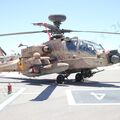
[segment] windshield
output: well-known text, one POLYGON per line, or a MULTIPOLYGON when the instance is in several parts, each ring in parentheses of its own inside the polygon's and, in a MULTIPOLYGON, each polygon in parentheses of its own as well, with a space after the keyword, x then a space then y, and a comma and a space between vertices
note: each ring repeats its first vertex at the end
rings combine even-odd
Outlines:
POLYGON ((102 45, 89 41, 85 40, 83 40, 80 42, 79 49, 80 50, 85 51, 91 54, 96 54, 97 51, 104 50, 104 47, 103 49, 102 45))
POLYGON ((104 50, 104 49, 101 44, 98 44, 90 41, 84 40, 85 41, 81 41, 83 42, 89 46, 93 47, 96 51, 100 50, 104 50))
POLYGON ((98 44, 94 43, 94 46, 96 50, 104 50, 104 49, 101 44, 98 44))
POLYGON ((68 50, 76 51, 77 50, 78 42, 78 38, 74 37, 76 38, 71 38, 70 40, 66 42, 66 46, 68 50))

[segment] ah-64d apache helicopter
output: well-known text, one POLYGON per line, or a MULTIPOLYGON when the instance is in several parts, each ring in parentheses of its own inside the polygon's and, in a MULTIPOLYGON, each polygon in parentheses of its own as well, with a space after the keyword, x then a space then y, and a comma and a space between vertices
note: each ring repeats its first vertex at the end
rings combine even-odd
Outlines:
MULTIPOLYGON (((57 83, 61 83, 72 73, 77 73, 75 77, 76 82, 77 81, 82 81, 85 79, 84 78, 93 76, 93 74, 98 72, 93 72, 92 70, 98 67, 105 66, 112 64, 117 63, 120 61, 120 55, 117 50, 112 50, 106 53, 102 45, 89 41, 85 40, 81 40, 76 37, 71 38, 67 37, 64 36, 64 33, 77 32, 101 33, 108 34, 120 34, 120 33, 109 32, 89 31, 80 31, 65 29, 60 29, 60 24, 64 21, 66 20, 66 16, 62 15, 49 15, 49 20, 53 22, 53 25, 45 23, 34 23, 34 25, 43 26, 47 29, 40 31, 24 32, 14 33, 0 34, 0 36, 17 35, 24 34, 43 33, 47 33, 49 37, 49 41, 46 42, 41 45, 35 46, 28 46, 25 48, 21 50, 21 56, 19 57, 15 57, 11 60, 8 60, 7 62, 0 64, 0 72, 15 71, 21 72, 24 75, 31 77, 54 73, 58 73, 57 79, 57 83)), ((19 45, 22 46, 22 44, 19 45)))

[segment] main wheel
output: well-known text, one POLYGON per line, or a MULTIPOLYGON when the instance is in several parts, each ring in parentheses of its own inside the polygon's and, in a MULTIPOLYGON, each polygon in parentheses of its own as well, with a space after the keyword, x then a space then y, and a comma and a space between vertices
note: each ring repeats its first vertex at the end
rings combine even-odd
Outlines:
POLYGON ((65 78, 64 76, 60 74, 60 75, 57 76, 57 82, 58 84, 62 84, 64 82, 65 78))
POLYGON ((83 82, 84 81, 83 77, 81 73, 77 73, 75 77, 76 82, 83 82))

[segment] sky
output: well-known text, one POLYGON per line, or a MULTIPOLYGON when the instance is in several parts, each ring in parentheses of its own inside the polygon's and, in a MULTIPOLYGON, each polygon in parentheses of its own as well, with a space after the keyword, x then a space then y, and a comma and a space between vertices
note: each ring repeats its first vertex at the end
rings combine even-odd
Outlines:
MULTIPOLYGON (((33 23, 38 22, 43 22, 52 23, 48 20, 48 16, 52 14, 62 14, 66 15, 67 19, 63 24, 62 22, 61 28, 63 28, 75 30, 90 30, 103 31, 120 32, 120 0, 43 0, 0 0, 0 34, 3 33, 19 32, 28 31, 42 30, 45 28, 43 27, 33 26, 32 22, 33 23)), ((39 45, 48 40, 48 38, 47 34, 43 33, 38 33, 40 34, 22 35, 12 36, 0 37, 0 45, 6 52, 8 54, 20 53, 22 47, 20 48, 17 46, 21 43, 25 45, 31 46, 32 45, 39 45)), ((101 43, 106 50, 115 49, 120 49, 120 35, 109 35, 101 34, 81 33, 70 33, 64 35, 68 37, 73 37, 78 36, 80 40, 81 39, 89 40, 94 42, 101 43)))

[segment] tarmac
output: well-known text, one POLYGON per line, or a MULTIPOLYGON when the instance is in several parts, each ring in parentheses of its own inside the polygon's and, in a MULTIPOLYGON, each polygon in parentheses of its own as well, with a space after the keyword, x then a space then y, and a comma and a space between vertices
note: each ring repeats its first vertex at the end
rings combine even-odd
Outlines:
POLYGON ((17 73, 1 73, 0 76, 0 119, 3 120, 27 120, 25 119, 32 120, 39 120, 37 119, 46 120, 101 120, 120 120, 120 64, 110 66, 101 68, 98 69, 104 69, 104 71, 98 73, 93 76, 93 77, 85 79, 85 83, 74 82, 74 78, 75 74, 73 74, 69 76, 69 80, 66 80, 64 84, 60 85, 56 84, 55 80, 58 74, 54 74, 37 77, 33 78, 29 78, 17 73), (12 86, 12 92, 11 94, 7 94, 7 87, 9 82, 12 86))

